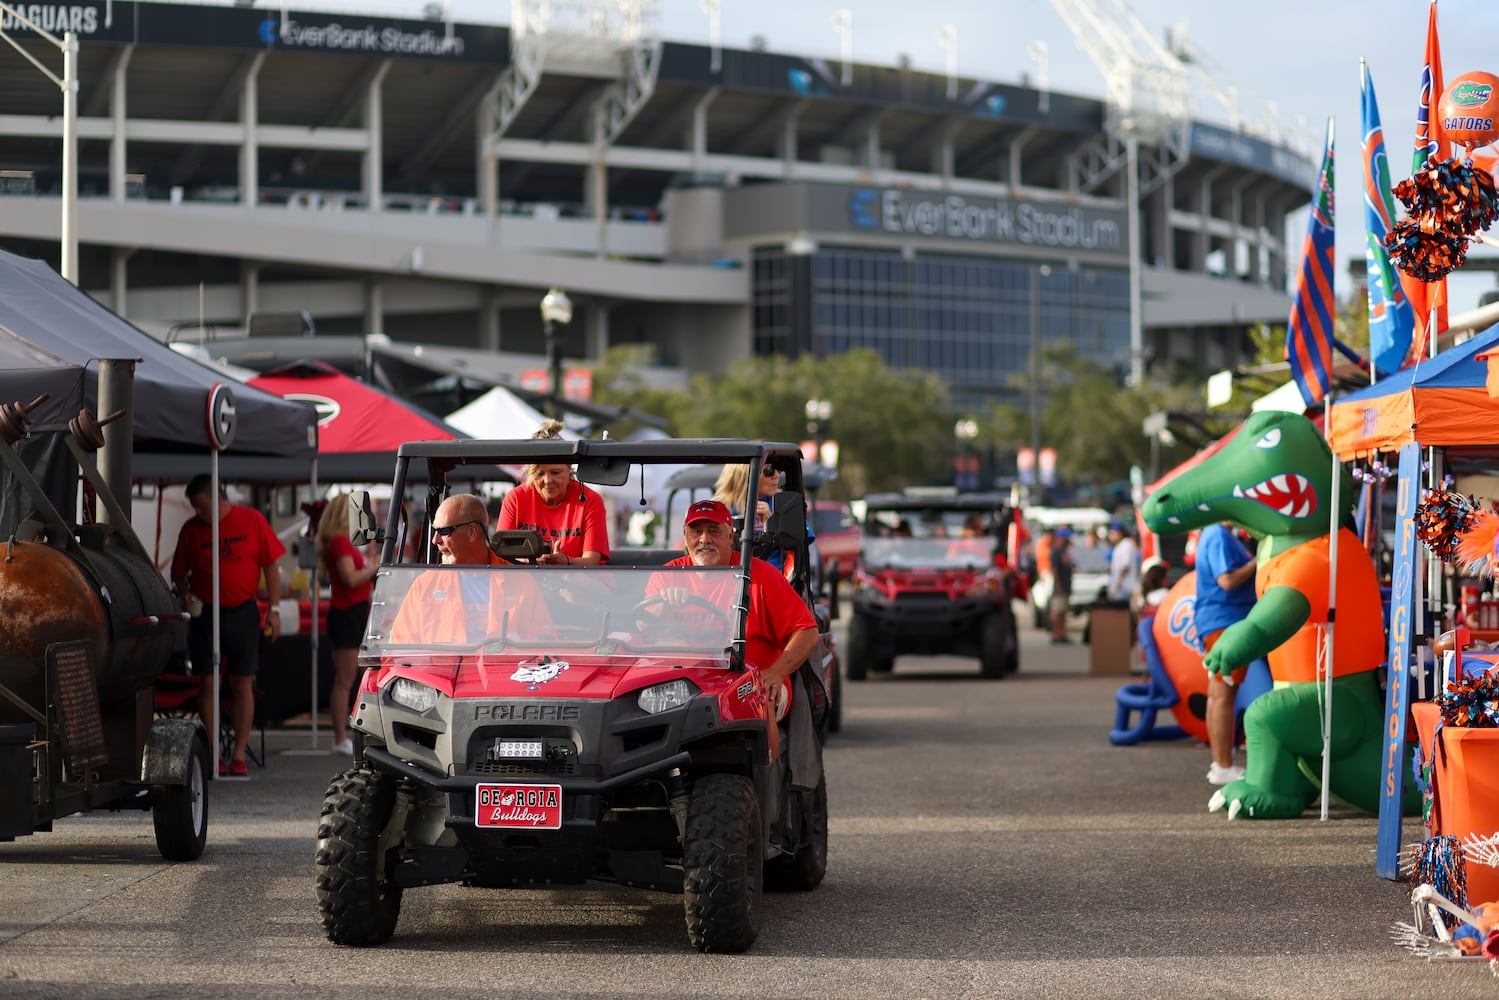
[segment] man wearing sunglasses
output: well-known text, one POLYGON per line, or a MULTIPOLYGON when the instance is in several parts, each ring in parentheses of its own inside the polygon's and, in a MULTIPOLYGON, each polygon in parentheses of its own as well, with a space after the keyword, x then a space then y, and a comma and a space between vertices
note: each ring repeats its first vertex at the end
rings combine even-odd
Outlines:
MULTIPOLYGON (((435 570, 423 575, 411 586, 392 625, 392 638, 397 642, 473 643, 504 630, 530 632, 550 625, 550 616, 533 580, 525 578, 526 569, 518 567, 511 571, 482 573, 435 570)), ((472 494, 454 494, 442 502, 433 518, 431 534, 444 566, 512 565, 492 552, 488 542, 487 515, 482 498, 472 494)))

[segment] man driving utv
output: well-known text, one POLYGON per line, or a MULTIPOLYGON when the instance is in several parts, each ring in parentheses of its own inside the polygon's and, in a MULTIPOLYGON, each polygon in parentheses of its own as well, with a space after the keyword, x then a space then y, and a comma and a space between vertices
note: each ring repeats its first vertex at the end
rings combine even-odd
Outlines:
MULTIPOLYGON (((809 608, 777 568, 757 557, 751 562, 745 662, 759 671, 762 693, 773 707, 781 685, 806 661, 818 643, 818 625, 809 608)), ((735 559, 732 518, 729 508, 718 500, 702 500, 690 505, 684 519, 685 556, 666 562, 664 566, 709 566, 732 565, 735 559)), ((729 606, 733 603, 728 590, 736 586, 736 577, 726 574, 723 580, 709 581, 695 576, 683 581, 669 574, 657 574, 646 587, 647 596, 660 595, 666 608, 681 608, 691 597, 706 598, 716 606, 729 606), (691 582, 689 586, 671 586, 674 582, 691 582)), ((779 736, 774 709, 768 716, 771 759, 778 755, 779 736)), ((655 613, 667 613, 661 607, 655 613)))

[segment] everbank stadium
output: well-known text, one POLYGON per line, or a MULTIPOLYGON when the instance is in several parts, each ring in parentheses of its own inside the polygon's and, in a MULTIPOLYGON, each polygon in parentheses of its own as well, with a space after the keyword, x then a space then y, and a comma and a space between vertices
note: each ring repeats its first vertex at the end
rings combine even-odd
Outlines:
MULTIPOLYGON (((196 340, 261 335, 265 356, 310 353, 307 343, 284 345, 269 317, 295 316, 320 338, 372 335, 508 381, 540 367, 547 345, 538 303, 548 288, 564 289, 577 310, 565 334, 570 368, 621 344, 650 345, 666 383, 760 354, 828 355, 868 345, 893 366, 926 368, 946 379, 958 407, 1023 395, 1033 347, 1065 341, 1128 378, 1158 365, 1206 373, 1241 361, 1254 323, 1284 323, 1290 309, 1286 215, 1309 203, 1316 168, 1303 145, 1199 119, 1191 109, 1122 119, 1118 99, 881 65, 659 40, 640 17, 596 18, 598 3, 521 1, 510 26, 442 21, 440 8, 405 19, 296 10, 102 0, 18 6, 28 22, 52 32, 77 32, 77 284, 158 337, 196 340)), ((2 29, 19 46, 0 46, 0 245, 59 262, 64 124, 59 86, 23 54, 56 72, 59 50, 8 13, 2 29)))

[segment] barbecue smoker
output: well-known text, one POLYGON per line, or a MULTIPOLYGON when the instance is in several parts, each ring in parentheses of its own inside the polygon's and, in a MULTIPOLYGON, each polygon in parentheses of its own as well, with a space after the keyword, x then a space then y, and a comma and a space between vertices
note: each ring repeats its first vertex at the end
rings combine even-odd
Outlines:
POLYGON ((91 453, 103 445, 102 427, 124 411, 99 421, 85 409, 47 451, 54 472, 70 455, 110 515, 108 524, 76 524, 68 520, 16 450, 45 394, 29 404, 0 404, 0 515, 9 514, 0 547, 0 841, 51 830, 52 820, 90 809, 151 809, 159 851, 168 861, 199 858, 206 843, 208 743, 198 719, 153 719, 153 686, 176 646, 186 619, 129 524, 129 519, 96 468, 91 453))

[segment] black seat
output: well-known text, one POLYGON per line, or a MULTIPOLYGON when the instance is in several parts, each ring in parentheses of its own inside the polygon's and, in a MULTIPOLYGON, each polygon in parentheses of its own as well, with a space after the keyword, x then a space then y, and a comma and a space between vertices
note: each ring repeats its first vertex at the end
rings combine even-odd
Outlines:
POLYGON ((659 566, 684 555, 683 549, 626 548, 613 550, 608 564, 616 566, 659 566))

